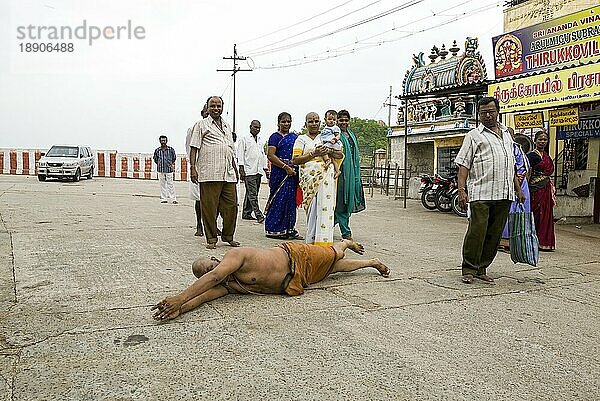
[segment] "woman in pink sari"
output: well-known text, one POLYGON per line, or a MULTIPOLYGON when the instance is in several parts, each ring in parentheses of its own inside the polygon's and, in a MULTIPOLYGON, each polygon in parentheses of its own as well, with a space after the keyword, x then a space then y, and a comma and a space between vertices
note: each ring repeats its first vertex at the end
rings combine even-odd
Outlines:
POLYGON ((554 189, 551 179, 554 169, 553 161, 545 150, 548 143, 548 134, 544 131, 540 130, 534 136, 535 149, 527 154, 532 170, 531 177, 529 181, 529 188, 531 196, 531 210, 534 215, 535 225, 539 242, 539 247, 540 251, 551 251, 555 249, 555 240, 553 210, 555 204, 554 189))

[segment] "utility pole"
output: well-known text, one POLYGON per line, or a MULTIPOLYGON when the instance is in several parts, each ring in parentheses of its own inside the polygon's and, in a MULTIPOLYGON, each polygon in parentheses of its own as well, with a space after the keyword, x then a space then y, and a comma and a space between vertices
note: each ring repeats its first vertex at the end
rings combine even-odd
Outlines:
POLYGON ((398 106, 396 104, 392 104, 392 86, 390 86, 389 96, 385 104, 384 102, 384 106, 388 106, 388 128, 391 128, 391 117, 392 107, 398 106))
POLYGON ((237 53, 236 44, 234 44, 233 51, 233 57, 223 57, 224 60, 233 60, 233 69, 217 69, 216 72, 232 72, 233 80, 233 129, 234 139, 236 136, 236 77, 236 73, 240 71, 252 71, 252 69, 242 69, 238 67, 238 61, 243 60, 241 61, 248 59, 245 57, 238 57, 237 53))
MULTIPOLYGON (((392 86, 390 86, 389 96, 385 103, 382 105, 388 107, 388 119, 387 123, 388 127, 388 135, 390 134, 391 130, 391 119, 392 107, 398 106, 396 104, 392 104, 392 86)), ((389 162, 390 158, 390 138, 388 137, 386 143, 387 141, 386 152, 386 161, 389 162)))
POLYGON ((390 155, 391 151, 390 140, 389 134, 390 136, 392 131, 391 124, 391 115, 392 107, 397 105, 392 104, 392 86, 390 86, 389 96, 383 106, 388 106, 388 114, 386 142, 386 159, 385 164, 386 162, 387 170, 386 195, 390 194, 389 193, 390 169, 390 155))

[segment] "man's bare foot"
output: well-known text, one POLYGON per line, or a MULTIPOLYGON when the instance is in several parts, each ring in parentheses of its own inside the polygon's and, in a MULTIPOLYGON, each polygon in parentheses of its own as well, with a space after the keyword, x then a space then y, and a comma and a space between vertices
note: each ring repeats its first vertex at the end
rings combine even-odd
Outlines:
POLYGON ((232 247, 239 247, 241 244, 239 242, 235 241, 231 241, 227 243, 232 247))
POLYGON ((373 259, 374 263, 373 262, 373 267, 377 269, 381 275, 385 278, 389 277, 391 272, 389 268, 385 265, 378 259, 373 259))
POLYGON ((156 320, 169 320, 175 318, 181 314, 181 309, 182 303, 177 296, 172 297, 168 297, 159 303, 153 306, 150 310, 157 310, 152 317, 156 320))
POLYGON ((491 284, 494 283, 494 279, 491 277, 485 274, 481 274, 483 275, 474 275, 474 278, 476 278, 483 281, 491 284))
POLYGON ((205 247, 210 250, 216 249, 216 243, 208 243, 205 247))
POLYGON ((197 229, 197 230, 194 235, 195 236, 203 237, 204 235, 203 230, 201 229, 197 229))
POLYGON ((347 244, 348 249, 350 249, 354 252, 361 255, 364 254, 364 246, 361 244, 355 241, 350 238, 351 239, 345 239, 341 240, 347 244))

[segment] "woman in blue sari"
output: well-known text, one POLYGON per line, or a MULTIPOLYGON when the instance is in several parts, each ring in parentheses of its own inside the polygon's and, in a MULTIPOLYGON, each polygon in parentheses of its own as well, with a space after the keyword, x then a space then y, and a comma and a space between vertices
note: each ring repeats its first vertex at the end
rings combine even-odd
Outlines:
POLYGON ((269 183, 270 193, 266 208, 265 229, 267 237, 282 239, 303 239, 295 228, 296 218, 296 193, 298 185, 297 171, 291 160, 295 141, 299 135, 290 132, 292 119, 290 113, 283 112, 278 115, 278 132, 273 133, 268 140, 268 158, 271 163, 271 170, 269 183))

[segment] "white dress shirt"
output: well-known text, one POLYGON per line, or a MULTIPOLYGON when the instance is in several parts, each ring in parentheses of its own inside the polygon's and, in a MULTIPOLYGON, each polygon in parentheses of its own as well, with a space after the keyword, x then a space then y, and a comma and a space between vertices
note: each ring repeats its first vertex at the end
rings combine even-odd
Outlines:
POLYGON ((267 159, 262 144, 250 134, 240 138, 237 144, 237 151, 238 165, 243 166, 245 175, 256 175, 258 174, 263 175, 266 168, 267 170, 267 159))

